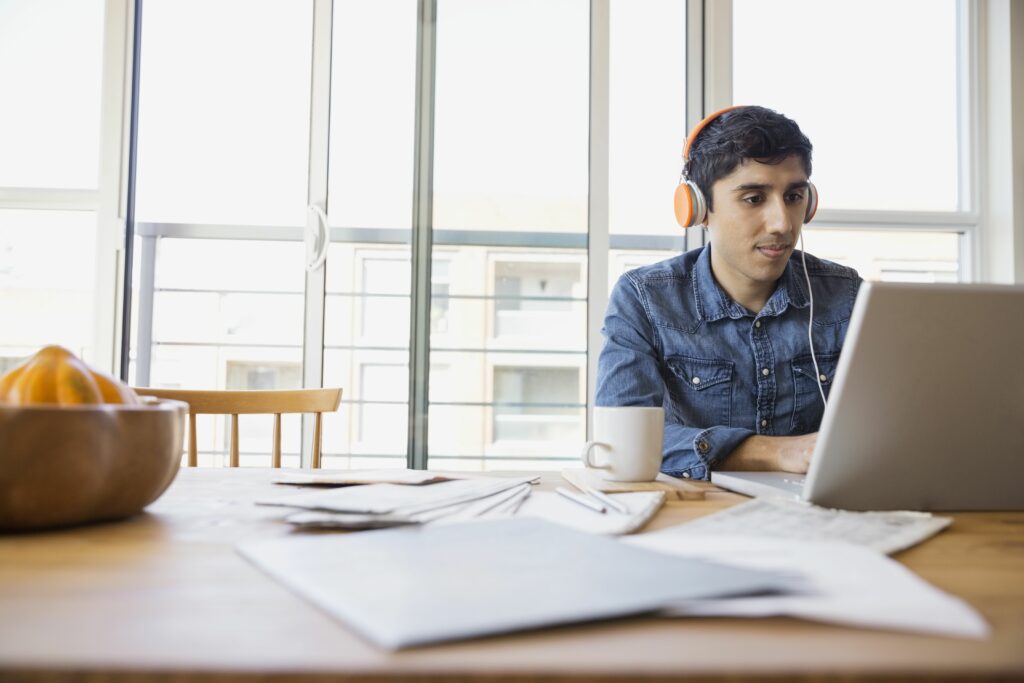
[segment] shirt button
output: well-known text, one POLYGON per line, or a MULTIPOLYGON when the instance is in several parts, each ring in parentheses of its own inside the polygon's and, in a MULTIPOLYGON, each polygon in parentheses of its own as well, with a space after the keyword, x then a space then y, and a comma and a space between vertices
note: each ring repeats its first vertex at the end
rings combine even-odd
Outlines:
POLYGON ((681 476, 685 479, 689 479, 691 476, 689 472, 683 472, 681 476))
POLYGON ((766 427, 768 425, 768 421, 766 419, 762 419, 760 423, 760 424, 762 427, 766 427))
POLYGON ((760 328, 761 326, 761 321, 755 321, 754 326, 755 324, 755 328, 760 328))
POLYGON ((696 376, 692 378, 692 382, 694 385, 698 385, 701 383, 701 379, 696 376))
POLYGON ((827 375, 823 374, 822 373, 819 377, 820 381, 822 382, 826 382, 828 379, 827 375))
POLYGON ((761 372, 761 373, 763 376, 767 376, 770 374, 770 370, 767 368, 763 368, 761 372))
POLYGON ((709 449, 709 445, 706 440, 701 439, 697 444, 698 450, 702 453, 706 453, 709 449))

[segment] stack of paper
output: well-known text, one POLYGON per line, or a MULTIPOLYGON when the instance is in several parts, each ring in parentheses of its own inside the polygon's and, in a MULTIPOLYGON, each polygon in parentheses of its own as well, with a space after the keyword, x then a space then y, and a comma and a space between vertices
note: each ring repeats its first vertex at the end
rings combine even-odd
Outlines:
POLYGON ((462 478, 456 476, 444 475, 425 470, 403 469, 320 471, 313 473, 286 473, 274 479, 274 483, 301 486, 327 486, 332 487, 381 483, 420 485, 462 478))
POLYGON ((281 506, 300 510, 286 520, 296 525, 362 529, 425 523, 446 519, 457 520, 478 518, 486 514, 512 514, 529 494, 530 486, 539 477, 476 477, 471 479, 447 480, 419 485, 378 483, 323 490, 308 491, 257 501, 263 505, 281 506))
POLYGON ((967 603, 930 585, 901 564, 869 548, 842 541, 815 541, 726 534, 691 534, 681 525, 656 532, 627 537, 625 543, 683 557, 723 563, 738 568, 803 574, 800 593, 679 601, 664 613, 679 616, 711 616, 760 617, 783 615, 830 623, 971 638, 984 638, 991 632, 984 618, 967 603))
POLYGON ((238 551, 268 574, 377 644, 388 649, 568 623, 610 618, 653 611, 680 600, 783 592, 794 588, 788 573, 734 568, 698 559, 682 558, 625 545, 614 539, 580 532, 535 519, 507 519, 336 535, 302 535, 243 543, 238 551))
POLYGON ((702 534, 717 536, 736 534, 784 538, 797 540, 848 541, 888 554, 911 547, 937 533, 952 523, 952 518, 935 516, 925 512, 903 511, 881 511, 855 512, 819 507, 808 503, 775 498, 757 498, 679 526, 679 533, 702 534))

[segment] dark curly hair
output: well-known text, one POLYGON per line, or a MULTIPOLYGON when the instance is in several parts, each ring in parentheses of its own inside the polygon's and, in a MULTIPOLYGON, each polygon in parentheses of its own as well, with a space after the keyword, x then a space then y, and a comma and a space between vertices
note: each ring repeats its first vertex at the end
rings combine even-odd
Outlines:
POLYGON ((794 121, 770 109, 758 106, 744 106, 729 111, 716 118, 699 133, 690 149, 689 160, 684 168, 685 175, 697 185, 706 198, 708 211, 713 209, 712 187, 715 182, 731 173, 745 159, 755 159, 761 163, 778 164, 793 155, 799 155, 808 178, 811 173, 812 144, 794 121))

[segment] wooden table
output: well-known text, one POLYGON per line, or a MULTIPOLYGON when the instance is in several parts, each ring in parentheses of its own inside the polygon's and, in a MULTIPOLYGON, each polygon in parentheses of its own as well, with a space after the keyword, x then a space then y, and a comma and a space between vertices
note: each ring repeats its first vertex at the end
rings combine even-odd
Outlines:
MULTIPOLYGON (((758 620, 634 618, 461 642, 392 653, 380 651, 243 560, 232 548, 237 541, 289 533, 277 509, 253 506, 250 500, 271 490, 272 470, 184 469, 167 493, 145 513, 127 521, 45 533, 0 536, 0 681, 296 680, 539 681, 585 680, 624 681, 775 679, 840 680, 921 678, 939 680, 1024 679, 1024 513, 955 514, 955 524, 937 537, 897 557, 932 584, 968 600, 992 623, 993 635, 985 642, 852 629, 780 618, 758 620)), ((668 503, 649 528, 669 526, 738 502, 742 497, 718 491, 701 502, 668 503)))

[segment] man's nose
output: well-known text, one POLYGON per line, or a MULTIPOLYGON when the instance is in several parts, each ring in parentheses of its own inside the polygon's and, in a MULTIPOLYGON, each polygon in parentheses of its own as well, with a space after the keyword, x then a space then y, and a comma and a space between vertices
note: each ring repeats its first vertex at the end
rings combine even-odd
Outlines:
POLYGON ((783 197, 771 197, 766 203, 766 212, 765 221, 768 232, 774 234, 786 234, 795 230, 792 217, 783 197))

